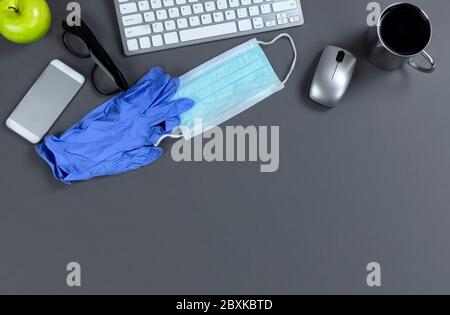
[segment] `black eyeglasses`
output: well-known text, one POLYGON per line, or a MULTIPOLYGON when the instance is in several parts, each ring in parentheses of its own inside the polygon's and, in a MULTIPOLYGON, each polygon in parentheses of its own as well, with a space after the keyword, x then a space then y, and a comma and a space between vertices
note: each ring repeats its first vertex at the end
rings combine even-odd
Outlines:
POLYGON ((79 26, 69 26, 66 21, 63 21, 63 25, 64 32, 62 38, 63 43, 67 50, 75 56, 83 59, 91 57, 94 60, 95 64, 91 72, 91 79, 93 87, 101 94, 107 96, 112 95, 120 91, 126 91, 129 87, 129 86, 124 76, 118 67, 114 63, 108 54, 99 42, 89 27, 82 21, 79 26), (100 74, 96 73, 99 67, 109 79, 107 84, 104 83, 105 80, 100 80, 100 74), (111 79, 114 85, 115 86, 111 86, 111 79))

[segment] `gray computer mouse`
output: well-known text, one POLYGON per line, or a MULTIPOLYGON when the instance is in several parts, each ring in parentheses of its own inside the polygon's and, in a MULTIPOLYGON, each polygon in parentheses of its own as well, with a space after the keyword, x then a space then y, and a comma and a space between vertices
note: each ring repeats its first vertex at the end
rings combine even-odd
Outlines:
POLYGON ((352 53, 344 49, 334 46, 329 46, 324 49, 310 88, 310 98, 321 105, 328 107, 335 107, 343 97, 347 89, 353 75, 357 59, 352 53))

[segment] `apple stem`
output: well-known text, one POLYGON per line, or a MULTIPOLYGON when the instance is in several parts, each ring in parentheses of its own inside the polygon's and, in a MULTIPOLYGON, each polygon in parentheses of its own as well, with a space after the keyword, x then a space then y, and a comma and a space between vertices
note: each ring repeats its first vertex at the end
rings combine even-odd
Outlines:
POLYGON ((18 13, 20 11, 15 7, 9 6, 8 9, 11 10, 15 11, 15 13, 18 13))

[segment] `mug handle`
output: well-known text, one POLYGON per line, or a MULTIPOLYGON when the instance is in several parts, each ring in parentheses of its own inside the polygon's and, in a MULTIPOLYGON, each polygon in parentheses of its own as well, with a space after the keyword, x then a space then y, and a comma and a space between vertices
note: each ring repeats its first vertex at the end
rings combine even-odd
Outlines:
POLYGON ((437 66, 437 65, 433 57, 428 53, 424 50, 421 53, 422 56, 430 63, 430 67, 424 67, 419 65, 413 60, 414 58, 413 56, 410 60, 409 58, 408 64, 417 70, 418 70, 425 73, 431 73, 435 71, 437 66))

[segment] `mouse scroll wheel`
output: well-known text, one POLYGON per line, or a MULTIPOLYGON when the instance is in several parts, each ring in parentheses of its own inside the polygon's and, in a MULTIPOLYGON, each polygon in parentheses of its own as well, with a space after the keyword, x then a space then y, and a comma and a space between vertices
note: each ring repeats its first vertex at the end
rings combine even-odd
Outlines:
POLYGON ((341 50, 341 51, 338 52, 336 59, 337 62, 339 63, 343 62, 344 59, 346 54, 345 53, 345 52, 341 50))

